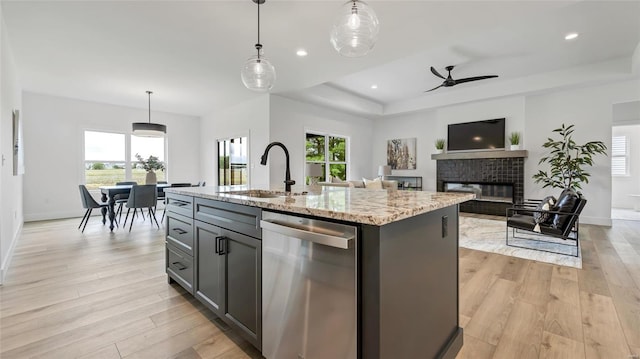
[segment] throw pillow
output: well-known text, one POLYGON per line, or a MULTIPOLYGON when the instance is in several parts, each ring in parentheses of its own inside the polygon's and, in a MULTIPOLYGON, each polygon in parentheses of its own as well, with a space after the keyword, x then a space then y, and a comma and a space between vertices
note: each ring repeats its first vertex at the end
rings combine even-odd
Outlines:
MULTIPOLYGON (((558 200, 554 210, 560 212, 573 212, 574 208, 578 201, 578 195, 575 191, 571 190, 564 190, 558 200)), ((557 229, 563 229, 565 223, 570 216, 566 215, 556 214, 553 219, 552 226, 557 229)))
POLYGON ((552 196, 547 196, 537 205, 536 210, 533 214, 535 225, 533 231, 539 233, 541 232, 540 227, 540 223, 544 223, 550 221, 552 216, 550 213, 543 211, 548 211, 552 209, 556 202, 556 199, 552 196))
POLYGON ((378 178, 371 180, 364 178, 363 177, 363 181, 366 189, 383 189, 382 187, 382 183, 380 179, 381 178, 378 178))
POLYGON ((333 176, 331 176, 331 182, 334 183, 344 183, 346 182, 341 179, 337 177, 333 176))

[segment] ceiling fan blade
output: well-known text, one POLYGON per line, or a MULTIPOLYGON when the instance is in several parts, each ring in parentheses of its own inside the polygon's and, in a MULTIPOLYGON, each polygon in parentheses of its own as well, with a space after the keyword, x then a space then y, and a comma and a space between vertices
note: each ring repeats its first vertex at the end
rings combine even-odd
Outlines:
POLYGON ((444 77, 439 73, 437 71, 434 67, 430 67, 431 71, 434 75, 443 79, 445 79, 445 77, 444 77))
POLYGON ((425 92, 429 92, 437 89, 443 86, 443 84, 442 84, 438 86, 429 90, 423 91, 425 92))
POLYGON ((499 77, 496 75, 490 75, 486 76, 482 76, 459 79, 456 79, 455 82, 457 84, 469 82, 474 81, 481 80, 499 77))

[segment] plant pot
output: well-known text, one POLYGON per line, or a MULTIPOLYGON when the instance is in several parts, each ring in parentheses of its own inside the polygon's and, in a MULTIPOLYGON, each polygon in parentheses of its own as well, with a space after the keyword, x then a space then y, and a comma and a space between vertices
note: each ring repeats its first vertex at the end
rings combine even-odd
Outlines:
POLYGON ((146 173, 145 184, 157 184, 157 177, 155 172, 151 171, 150 171, 146 173))
POLYGON ((512 145, 514 144, 510 145, 510 149, 511 151, 515 151, 520 149, 520 146, 518 144, 514 145, 512 145))
POLYGON ((442 154, 443 153, 443 149, 436 149, 436 154, 442 154))

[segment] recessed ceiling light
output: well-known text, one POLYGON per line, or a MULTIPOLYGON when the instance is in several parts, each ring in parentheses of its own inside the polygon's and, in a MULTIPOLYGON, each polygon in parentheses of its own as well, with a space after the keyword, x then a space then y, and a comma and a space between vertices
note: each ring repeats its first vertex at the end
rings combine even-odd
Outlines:
POLYGON ((378 85, 377 84, 373 84, 372 86, 371 84, 371 89, 377 89, 378 87, 378 85))
POLYGON ((296 55, 300 57, 304 57, 308 55, 307 51, 303 49, 299 49, 298 51, 297 49, 296 55))
POLYGON ((578 33, 572 32, 574 33, 569 33, 565 36, 565 40, 571 40, 576 39, 579 35, 578 33))

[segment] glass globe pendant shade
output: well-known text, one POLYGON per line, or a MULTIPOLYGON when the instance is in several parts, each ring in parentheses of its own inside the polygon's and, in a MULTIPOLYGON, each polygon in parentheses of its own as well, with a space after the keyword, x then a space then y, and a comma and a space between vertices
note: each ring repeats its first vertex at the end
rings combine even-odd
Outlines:
POLYGON ((341 55, 349 57, 357 57, 364 56, 372 50, 377 40, 379 31, 379 21, 373 9, 364 2, 357 0, 352 0, 344 4, 341 9, 340 13, 333 26, 331 33, 330 41, 333 46, 341 55))
POLYGON ((249 58, 244 64, 241 71, 241 79, 246 88, 259 92, 266 92, 272 89, 275 83, 276 75, 274 66, 267 59, 262 56, 262 50, 258 49, 259 53, 249 58))

